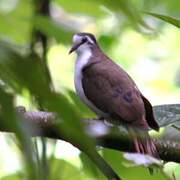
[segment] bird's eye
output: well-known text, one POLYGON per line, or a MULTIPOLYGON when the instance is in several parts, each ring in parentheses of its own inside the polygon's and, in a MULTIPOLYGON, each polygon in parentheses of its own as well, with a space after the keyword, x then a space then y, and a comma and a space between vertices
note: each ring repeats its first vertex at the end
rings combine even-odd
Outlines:
POLYGON ((86 36, 85 38, 84 36, 82 39, 82 42, 86 42, 87 40, 86 36))

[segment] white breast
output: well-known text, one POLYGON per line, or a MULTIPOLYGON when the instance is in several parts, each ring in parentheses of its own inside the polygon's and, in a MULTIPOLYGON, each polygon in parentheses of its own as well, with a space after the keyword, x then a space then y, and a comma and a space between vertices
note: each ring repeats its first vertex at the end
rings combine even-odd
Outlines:
POLYGON ((82 69, 86 66, 89 61, 91 57, 91 51, 89 50, 87 50, 82 53, 78 55, 75 66, 75 76, 74 80, 76 92, 77 94, 84 103, 92 110, 97 114, 101 116, 106 117, 108 116, 107 113, 102 112, 100 109, 99 109, 90 101, 88 99, 85 95, 82 84, 82 77, 83 79, 82 69))

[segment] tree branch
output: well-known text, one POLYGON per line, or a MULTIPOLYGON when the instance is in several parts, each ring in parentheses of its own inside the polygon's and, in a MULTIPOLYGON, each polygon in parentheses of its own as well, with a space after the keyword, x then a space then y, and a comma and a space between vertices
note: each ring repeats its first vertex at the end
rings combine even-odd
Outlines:
MULTIPOLYGON (((112 127, 112 126, 105 123, 103 121, 91 119, 85 119, 81 121, 85 124, 86 132, 96 140, 96 145, 117 150, 129 152, 134 152, 135 150, 132 142, 128 135, 127 135, 125 131, 116 127, 112 127)), ((30 131, 30 135, 34 137, 35 136, 41 136, 55 139, 59 139, 67 141, 71 143, 70 140, 65 138, 61 132, 57 129, 57 125, 62 123, 56 118, 56 117, 55 113, 40 111, 35 112, 35 111, 30 112, 26 112, 24 107, 18 107, 17 111, 23 118, 24 123, 29 127, 33 127, 30 131)), ((173 161, 179 163, 180 163, 180 143, 166 140, 154 139, 153 139, 156 147, 158 151, 160 158, 165 161, 173 161)), ((9 129, 0 124, 0 131, 7 132, 11 132, 13 131, 9 129)))

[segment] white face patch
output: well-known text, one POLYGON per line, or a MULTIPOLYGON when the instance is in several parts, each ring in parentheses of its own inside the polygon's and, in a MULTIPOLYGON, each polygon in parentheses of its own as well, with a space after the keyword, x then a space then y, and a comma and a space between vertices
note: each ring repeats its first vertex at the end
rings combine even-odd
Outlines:
MULTIPOLYGON (((76 34, 76 35, 73 36, 73 43, 76 44, 81 43, 84 37, 88 39, 86 40, 92 44, 94 44, 93 40, 88 36, 81 36, 76 34)), ((85 43, 79 46, 76 50, 77 53, 80 54, 84 52, 85 51, 86 51, 90 50, 90 46, 86 41, 85 43)))
POLYGON ((73 43, 80 43, 82 41, 82 37, 78 35, 74 35, 73 38, 73 43))

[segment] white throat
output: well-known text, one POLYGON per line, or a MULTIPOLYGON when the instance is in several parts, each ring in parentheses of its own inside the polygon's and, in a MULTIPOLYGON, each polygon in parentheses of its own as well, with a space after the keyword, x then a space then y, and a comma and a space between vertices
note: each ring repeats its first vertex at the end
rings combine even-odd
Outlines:
POLYGON ((75 66, 75 76, 74 80, 76 92, 77 94, 84 103, 92 110, 97 114, 104 117, 107 117, 107 114, 103 112, 94 105, 93 104, 85 95, 84 90, 82 84, 83 75, 82 71, 83 69, 87 64, 92 56, 92 54, 91 50, 86 48, 84 51, 80 51, 77 53, 78 55, 75 66))
POLYGON ((86 66, 90 59, 92 55, 91 51, 88 49, 84 50, 86 51, 77 52, 77 57, 75 67, 75 77, 74 79, 75 87, 77 94, 81 99, 83 102, 86 99, 82 85, 82 80, 83 76, 82 71, 85 66, 86 66))

